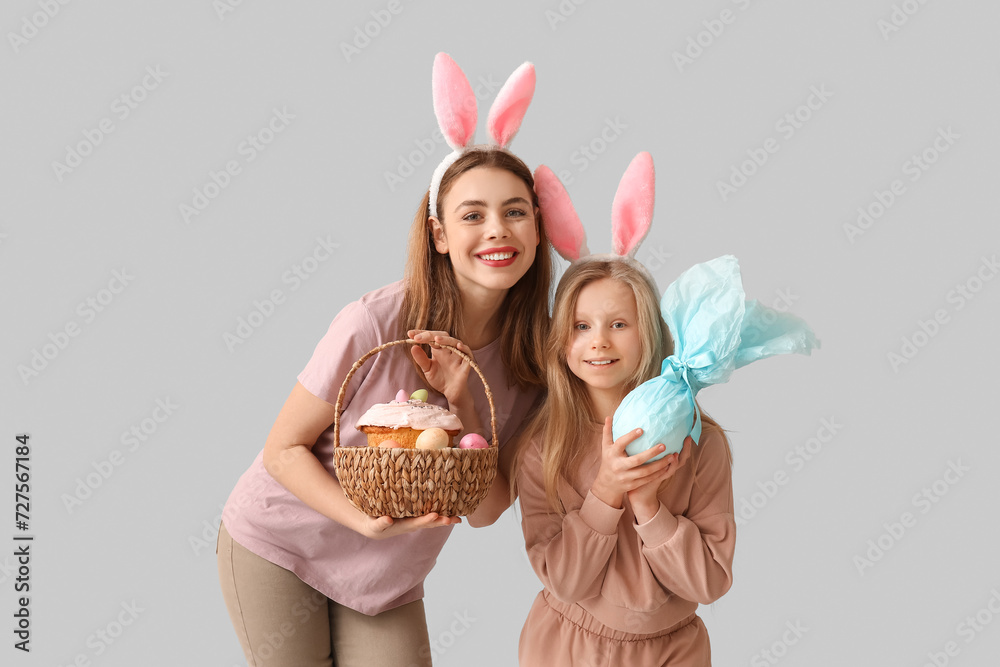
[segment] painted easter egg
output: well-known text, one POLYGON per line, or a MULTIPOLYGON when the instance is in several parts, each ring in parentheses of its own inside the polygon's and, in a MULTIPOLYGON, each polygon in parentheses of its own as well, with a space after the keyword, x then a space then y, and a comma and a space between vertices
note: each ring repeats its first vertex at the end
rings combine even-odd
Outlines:
POLYGON ((477 433, 468 433, 459 441, 459 448, 464 449, 479 449, 488 448, 488 443, 482 436, 477 433))

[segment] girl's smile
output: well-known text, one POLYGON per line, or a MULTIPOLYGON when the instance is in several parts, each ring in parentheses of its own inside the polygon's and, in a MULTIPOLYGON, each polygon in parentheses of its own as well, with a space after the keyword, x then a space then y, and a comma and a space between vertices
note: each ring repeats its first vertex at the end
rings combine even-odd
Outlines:
POLYGON ((573 332, 566 350, 566 362, 570 371, 584 382, 600 417, 611 414, 621 398, 622 385, 634 374, 641 358, 641 344, 636 301, 631 288, 622 282, 605 278, 588 284, 580 290, 574 312, 573 332))

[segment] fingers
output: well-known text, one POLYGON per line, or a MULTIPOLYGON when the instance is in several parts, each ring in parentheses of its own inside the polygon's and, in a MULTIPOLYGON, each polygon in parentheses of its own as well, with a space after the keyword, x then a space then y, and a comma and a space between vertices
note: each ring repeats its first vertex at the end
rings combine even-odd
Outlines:
POLYGON ((431 364, 431 360, 420 346, 412 346, 410 350, 412 356, 421 369, 425 374, 430 368, 431 364))
POLYGON ((392 526, 394 521, 390 516, 382 516, 380 517, 372 517, 370 526, 373 533, 382 533, 392 526))
POLYGON ((451 336, 448 332, 442 331, 408 330, 408 336, 420 344, 427 344, 438 349, 441 346, 446 345, 457 348, 471 357, 472 355, 471 349, 460 340, 451 336))
POLYGON ((680 465, 683 465, 689 459, 696 444, 694 440, 688 435, 683 444, 682 450, 680 453, 680 465))
POLYGON ((436 513, 431 513, 424 515, 403 520, 405 521, 415 528, 420 528, 429 526, 436 522, 439 515, 436 513))
POLYGON ((679 458, 679 454, 676 453, 664 458, 669 460, 669 464, 656 474, 654 481, 658 484, 672 477, 680 467, 679 458))
POLYGON ((459 343, 458 339, 452 337, 448 332, 442 331, 414 330, 410 330, 407 335, 412 339, 422 344, 444 344, 456 346, 456 343, 459 343))
POLYGON ((603 441, 606 446, 614 446, 619 453, 624 453, 626 446, 641 436, 644 431, 640 428, 634 429, 624 434, 616 440, 612 442, 613 435, 612 430, 612 417, 606 417, 603 435, 603 441))
POLYGON ((647 463, 639 463, 634 469, 634 479, 638 482, 644 483, 658 475, 666 469, 672 466, 676 458, 675 453, 655 461, 647 463))
POLYGON ((606 417, 604 421, 602 440, 603 445, 606 447, 613 445, 612 426, 612 417, 606 417))
POLYGON ((448 337, 450 333, 443 331, 425 330, 413 329, 408 331, 407 334, 410 339, 417 340, 423 343, 430 342, 436 336, 448 337))
POLYGON ((442 516, 436 513, 429 514, 416 517, 394 519, 388 516, 370 517, 370 528, 372 536, 376 539, 380 539, 427 528, 452 525, 461 523, 461 517, 442 516))
POLYGON ((636 470, 634 477, 629 485, 628 492, 630 493, 639 489, 650 487, 655 488, 668 479, 676 472, 677 467, 677 454, 673 454, 636 470))
MULTIPOLYGON (((642 452, 636 454, 629 457, 630 462, 634 462, 634 465, 639 466, 645 464, 655 457, 665 451, 666 447, 662 443, 654 446, 642 452)), ((658 461, 653 463, 658 463, 658 461)))
POLYGON ((407 523, 409 528, 413 530, 417 530, 425 528, 453 525, 461 522, 461 517, 456 517, 442 516, 436 513, 430 513, 430 514, 399 520, 407 523))

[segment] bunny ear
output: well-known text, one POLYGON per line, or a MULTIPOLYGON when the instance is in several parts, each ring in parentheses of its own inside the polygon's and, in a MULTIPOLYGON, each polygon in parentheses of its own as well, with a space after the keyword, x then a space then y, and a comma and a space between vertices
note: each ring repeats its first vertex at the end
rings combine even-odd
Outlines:
POLYGON ((489 134, 499 146, 506 148, 518 131, 521 122, 532 99, 535 86, 535 72, 533 64, 529 62, 525 62, 512 73, 498 94, 489 112, 487 124, 489 134))
POLYGON ((432 79, 432 87, 434 110, 443 134, 451 147, 459 150, 469 144, 474 136, 477 122, 477 114, 476 99, 472 88, 463 72, 450 56, 442 52, 436 55, 433 66, 432 79))
POLYGON ((536 192, 546 234, 552 245, 561 256, 569 261, 574 261, 582 256, 590 254, 586 246, 586 237, 583 227, 568 195, 560 180, 548 167, 540 165, 534 175, 536 192))
POLYGON ((640 152, 631 162, 621 180, 612 205, 612 236, 614 252, 619 255, 633 257, 639 245, 648 233, 653 214, 655 187, 655 177, 652 156, 647 152, 640 152))

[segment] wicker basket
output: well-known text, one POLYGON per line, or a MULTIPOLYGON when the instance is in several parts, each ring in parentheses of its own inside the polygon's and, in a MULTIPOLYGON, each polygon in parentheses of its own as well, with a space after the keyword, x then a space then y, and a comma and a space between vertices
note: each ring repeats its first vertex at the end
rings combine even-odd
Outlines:
POLYGON ((482 449, 466 449, 450 448, 435 450, 371 447, 340 447, 340 419, 347 386, 355 372, 372 356, 391 346, 400 345, 418 345, 414 340, 406 339, 386 343, 370 351, 355 363, 342 384, 337 399, 334 426, 334 464, 341 486, 352 505, 369 516, 412 517, 434 512, 444 516, 464 516, 472 513, 487 494, 496 474, 498 457, 498 442, 496 432, 496 414, 492 393, 484 375, 474 360, 457 348, 441 345, 467 360, 483 382, 491 413, 492 446, 482 449))

